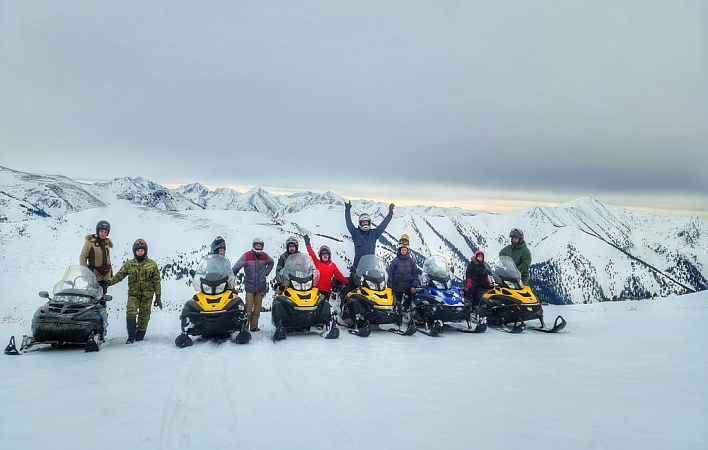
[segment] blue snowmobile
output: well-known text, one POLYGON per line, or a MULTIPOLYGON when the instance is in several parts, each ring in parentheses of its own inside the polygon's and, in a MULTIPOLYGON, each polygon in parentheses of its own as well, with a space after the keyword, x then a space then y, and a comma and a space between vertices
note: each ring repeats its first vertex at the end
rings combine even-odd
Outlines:
POLYGON ((471 333, 483 333, 487 328, 486 321, 473 317, 474 313, 472 308, 472 304, 465 301, 458 288, 453 286, 448 263, 444 257, 436 255, 427 257, 423 265, 420 277, 420 287, 412 298, 411 319, 415 321, 419 331, 430 336, 436 336, 443 332, 444 325, 447 325, 459 331, 471 333))

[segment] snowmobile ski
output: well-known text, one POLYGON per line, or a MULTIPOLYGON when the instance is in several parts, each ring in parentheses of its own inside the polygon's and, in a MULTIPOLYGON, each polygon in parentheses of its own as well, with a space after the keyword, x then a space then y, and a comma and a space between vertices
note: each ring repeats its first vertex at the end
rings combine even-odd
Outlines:
POLYGON ((331 326, 329 330, 325 330, 318 334, 322 337, 326 339, 336 339, 338 338, 340 333, 339 328, 338 329, 335 325, 331 326))
POLYGON ((556 333, 564 329, 567 324, 567 322, 563 317, 559 315, 556 319, 552 328, 547 328, 543 326, 539 327, 533 326, 526 326, 526 329, 547 333, 556 333))
POLYGON ((15 343, 15 339, 14 336, 11 336, 10 340, 4 351, 5 356, 6 355, 18 355, 20 354, 16 347, 15 343))
POLYGON ((424 334, 432 337, 436 337, 443 333, 443 325, 436 321, 429 327, 418 327, 416 330, 424 334))
POLYGON ((347 331, 351 334, 356 335, 360 337, 368 337, 371 333, 371 328, 370 324, 367 323, 364 327, 353 329, 355 328, 348 328, 347 331))
POLYGON ((238 333, 234 335, 232 335, 230 339, 232 343, 239 344, 246 344, 250 342, 252 337, 250 332, 247 331, 247 330, 243 330, 238 333))
POLYGON ((277 327, 271 339, 275 342, 286 339, 287 337, 287 333, 285 327, 281 326, 277 327))
POLYGON ((95 352, 99 351, 99 346, 95 339, 95 333, 92 333, 86 343, 84 347, 84 350, 86 353, 91 352, 95 352))
POLYGON ((469 322, 467 326, 457 323, 448 323, 444 324, 451 327, 457 331, 467 333, 482 333, 486 331, 488 327, 486 320, 483 320, 479 322, 469 322))
POLYGON ((193 345, 195 343, 187 333, 183 333, 178 336, 175 340, 175 345, 180 348, 185 348, 193 345))
POLYGON ((414 321, 411 320, 408 324, 407 328, 405 330, 394 328, 389 328, 388 331, 399 335, 403 335, 407 336, 415 334, 418 329, 417 326, 414 321))

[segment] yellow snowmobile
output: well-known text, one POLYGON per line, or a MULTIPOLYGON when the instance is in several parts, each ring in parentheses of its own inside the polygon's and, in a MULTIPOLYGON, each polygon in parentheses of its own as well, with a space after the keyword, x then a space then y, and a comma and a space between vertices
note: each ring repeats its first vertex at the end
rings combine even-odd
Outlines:
POLYGON ((500 256, 498 261, 493 264, 492 273, 495 283, 493 288, 483 294, 478 311, 480 317, 486 317, 488 325, 493 328, 500 328, 505 331, 515 333, 521 332, 525 329, 550 333, 561 331, 567 323, 560 314, 556 319, 553 328, 546 328, 543 316, 543 310, 539 301, 529 286, 522 285, 521 275, 512 258, 508 256, 500 256), (540 320, 540 326, 527 326, 525 321, 540 320))
POLYGON ((404 330, 404 316, 401 305, 395 297, 391 288, 387 287, 387 271, 385 265, 381 259, 374 255, 364 255, 360 260, 353 279, 355 287, 346 294, 345 302, 342 307, 342 317, 343 323, 349 333, 364 337, 371 334, 371 325, 379 325, 394 324, 397 328, 389 328, 388 331, 403 335, 412 335, 418 330, 414 320, 409 320, 404 330))
POLYGON ((244 302, 234 291, 234 285, 235 277, 232 271, 230 262, 225 256, 211 254, 202 258, 196 271, 190 271, 194 288, 197 292, 184 306, 180 316, 182 333, 176 338, 175 343, 178 347, 182 348, 190 346, 194 343, 190 336, 200 336, 204 338, 225 340, 230 338, 232 342, 239 344, 247 344, 251 338, 250 333, 246 330, 247 320, 244 302))
POLYGON ((308 254, 294 253, 288 257, 282 270, 282 278, 286 288, 282 294, 277 295, 273 301, 271 319, 276 330, 273 336, 274 341, 285 339, 288 333, 301 332, 308 332, 312 326, 323 329, 319 336, 329 339, 339 338, 339 331, 333 318, 329 301, 320 293, 316 286, 319 279, 319 272, 316 268, 312 259, 308 254))

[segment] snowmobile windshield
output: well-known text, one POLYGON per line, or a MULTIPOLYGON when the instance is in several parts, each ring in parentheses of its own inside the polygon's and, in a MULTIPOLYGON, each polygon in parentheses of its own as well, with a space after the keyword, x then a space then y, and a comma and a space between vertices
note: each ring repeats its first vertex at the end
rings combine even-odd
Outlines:
POLYGON ((428 286, 439 289, 450 289, 452 286, 452 282, 448 263, 446 259, 439 255, 436 255, 427 257, 422 267, 421 284, 423 286, 428 286))
POLYGON ((193 286, 196 292, 202 291, 207 294, 213 295, 222 293, 227 289, 233 290, 235 283, 235 277, 231 268, 231 263, 225 256, 214 254, 210 254, 203 257, 198 265, 193 278, 193 286))
POLYGON ((509 256, 501 256, 493 261, 492 266, 492 275, 495 281, 495 283, 507 286, 513 289, 523 289, 523 284, 521 280, 521 274, 512 258, 509 256))
POLYGON ((102 289, 98 284, 95 275, 88 267, 77 265, 72 265, 66 269, 61 280, 54 285, 53 292, 55 299, 70 302, 80 302, 78 303, 88 302, 102 297, 103 293, 102 289))
POLYGON ((282 271, 283 280, 292 288, 301 291, 305 291, 309 290, 319 282, 319 272, 316 268, 314 262, 311 257, 307 254, 296 253, 291 255, 287 258, 282 271))
POLYGON ((364 255, 360 260, 356 269, 356 273, 359 280, 361 280, 361 285, 371 289, 380 291, 386 288, 387 274, 386 267, 382 259, 374 255, 364 255))

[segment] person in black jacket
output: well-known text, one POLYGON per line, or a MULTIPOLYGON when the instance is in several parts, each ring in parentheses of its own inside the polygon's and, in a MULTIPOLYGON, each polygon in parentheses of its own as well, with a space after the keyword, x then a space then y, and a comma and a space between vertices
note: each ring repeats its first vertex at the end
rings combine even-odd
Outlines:
POLYGON ((492 288, 492 284, 489 267, 485 261, 485 253, 481 250, 477 250, 466 269, 466 291, 465 296, 468 301, 472 302, 473 308, 478 308, 482 296, 487 290, 492 288))

